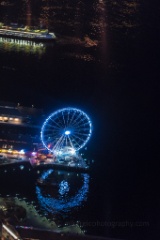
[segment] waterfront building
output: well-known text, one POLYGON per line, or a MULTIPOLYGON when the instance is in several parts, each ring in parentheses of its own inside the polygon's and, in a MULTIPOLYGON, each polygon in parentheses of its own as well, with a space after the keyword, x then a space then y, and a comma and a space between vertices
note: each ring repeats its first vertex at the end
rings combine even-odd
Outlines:
POLYGON ((17 104, 6 102, 0 102, 0 148, 13 149, 19 150, 22 149, 34 149, 40 142, 40 136, 41 121, 43 121, 43 110, 41 109, 34 108, 33 104, 31 107, 24 107, 19 105, 21 104, 17 104))

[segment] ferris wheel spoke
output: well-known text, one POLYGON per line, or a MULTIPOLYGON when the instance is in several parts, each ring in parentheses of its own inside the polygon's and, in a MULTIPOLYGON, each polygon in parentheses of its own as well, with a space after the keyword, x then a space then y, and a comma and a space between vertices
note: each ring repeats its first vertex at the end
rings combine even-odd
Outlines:
POLYGON ((58 150, 58 151, 62 149, 63 149, 65 138, 63 138, 61 142, 58 142, 60 143, 53 148, 54 150, 58 150))
POLYGON ((80 132, 84 133, 89 134, 90 130, 89 128, 77 128, 73 131, 76 132, 80 132))
POLYGON ((83 137, 79 136, 76 135, 78 134, 73 134, 73 136, 77 139, 78 139, 82 142, 84 142, 86 138, 84 139, 83 137))
POLYGON ((87 131, 83 130, 81 130, 77 129, 77 131, 75 128, 74 133, 78 134, 82 135, 80 134, 85 135, 83 134, 88 135, 90 134, 88 130, 87 131))
POLYGON ((73 144, 73 142, 70 137, 68 137, 70 144, 70 146, 74 149, 75 148, 73 144))
POLYGON ((52 123, 47 123, 47 127, 58 129, 62 128, 64 126, 61 126, 56 123, 52 120, 50 121, 54 122, 51 124, 52 123), (52 124, 54 123, 54 125, 52 124))
POLYGON ((87 138, 86 136, 75 134, 74 136, 77 138, 82 140, 82 138, 84 142, 87 138))
POLYGON ((85 124, 83 122, 87 120, 83 118, 80 118, 79 121, 75 122, 75 124, 73 126, 79 125, 81 123, 85 124))
POLYGON ((66 146, 71 146, 72 148, 72 142, 71 144, 70 137, 68 135, 66 138, 66 146))
POLYGON ((48 134, 43 137, 46 139, 55 139, 61 136, 60 134, 56 135, 58 134, 54 135, 52 134, 48 134))
MULTIPOLYGON (((72 144, 74 141, 78 146, 80 149, 81 145, 75 140, 75 138, 72 140, 72 144)), ((75 148, 74 145, 73 148, 75 148)))
POLYGON ((73 120, 75 121, 72 121, 72 127, 80 117, 82 115, 81 111, 78 116, 73 120))
POLYGON ((89 128, 90 126, 88 122, 83 122, 86 120, 82 119, 80 121, 74 124, 74 126, 82 127, 85 128, 83 127, 87 125, 89 128))
POLYGON ((55 149, 59 149, 59 146, 62 145, 63 141, 64 141, 65 137, 63 134, 58 140, 54 147, 53 146, 54 151, 55 149))
POLYGON ((62 136, 57 140, 55 139, 56 144, 55 144, 53 148, 56 148, 60 143, 63 139, 63 136, 62 136))
POLYGON ((56 129, 58 130, 63 127, 59 126, 61 127, 58 126, 58 127, 52 124, 52 125, 49 123, 48 122, 47 128, 51 130, 56 129))
POLYGON ((45 131, 45 135, 50 135, 54 136, 59 135, 57 136, 61 135, 60 131, 58 129, 57 131, 53 130, 54 131, 45 131))
POLYGON ((70 111, 67 111, 67 117, 68 115, 67 120, 67 127, 69 124, 69 117, 70 111))
POLYGON ((66 126, 66 121, 65 123, 64 113, 62 111, 63 120, 65 128, 66 126))
POLYGON ((72 147, 74 149, 73 141, 72 141, 70 137, 69 136, 69 140, 72 147))
POLYGON ((90 124, 87 122, 81 121, 76 124, 80 127, 78 128, 84 128, 82 129, 87 128, 91 128, 90 124))
POLYGON ((54 120, 56 121, 62 125, 63 127, 64 125, 63 116, 61 115, 57 117, 58 118, 54 120))
POLYGON ((82 133, 77 131, 73 132, 78 135, 85 136, 89 136, 91 134, 86 133, 82 133))
POLYGON ((81 131, 85 132, 83 131, 89 132, 90 130, 90 128, 88 127, 86 127, 82 125, 78 126, 80 125, 78 125, 74 127, 75 130, 73 131, 81 131))
POLYGON ((70 126, 71 125, 74 118, 76 114, 76 111, 74 111, 72 116, 71 117, 71 118, 68 124, 70 126))
POLYGON ((61 145, 63 142, 65 138, 65 137, 66 136, 62 135, 57 142, 57 145, 61 145))
POLYGON ((65 145, 68 146, 67 139, 67 137, 65 138, 66 142, 65 140, 65 145))
POLYGON ((50 119, 57 127, 62 128, 63 126, 64 125, 59 125, 60 123, 58 121, 58 123, 54 121, 54 120, 50 118, 50 119))
POLYGON ((62 142, 61 140, 61 143, 59 145, 59 150, 63 149, 63 148, 65 145, 65 137, 66 139, 65 135, 62 142))
POLYGON ((44 132, 46 134, 48 134, 53 133, 51 134, 55 133, 59 133, 60 131, 60 129, 53 129, 55 128, 52 129, 48 128, 50 129, 45 129, 44 132))

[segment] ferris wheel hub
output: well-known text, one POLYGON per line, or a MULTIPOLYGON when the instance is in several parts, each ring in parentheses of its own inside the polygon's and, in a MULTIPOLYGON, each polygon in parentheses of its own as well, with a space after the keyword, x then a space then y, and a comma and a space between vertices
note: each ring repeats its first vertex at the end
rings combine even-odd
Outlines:
POLYGON ((65 135, 70 135, 71 133, 71 131, 67 130, 65 131, 65 135))

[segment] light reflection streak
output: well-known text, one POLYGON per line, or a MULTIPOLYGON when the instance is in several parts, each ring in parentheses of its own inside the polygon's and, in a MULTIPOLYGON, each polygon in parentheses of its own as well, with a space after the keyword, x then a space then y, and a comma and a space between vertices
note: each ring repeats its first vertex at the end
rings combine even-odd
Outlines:
POLYGON ((105 57, 107 56, 107 31, 106 16, 106 8, 104 0, 99 0, 99 6, 100 14, 99 25, 101 30, 101 34, 102 50, 102 59, 103 57, 105 61, 105 57))
POLYGON ((31 52, 32 53, 36 53, 41 54, 45 53, 46 49, 45 45, 42 43, 37 43, 33 41, 17 39, 8 38, 0 37, 0 48, 5 49, 9 51, 13 51, 14 50, 18 51, 19 50, 23 51, 27 53, 31 52))
POLYGON ((14 239, 18 239, 19 240, 21 238, 17 238, 19 237, 15 235, 12 230, 9 229, 6 225, 2 224, 2 228, 4 228, 14 239))

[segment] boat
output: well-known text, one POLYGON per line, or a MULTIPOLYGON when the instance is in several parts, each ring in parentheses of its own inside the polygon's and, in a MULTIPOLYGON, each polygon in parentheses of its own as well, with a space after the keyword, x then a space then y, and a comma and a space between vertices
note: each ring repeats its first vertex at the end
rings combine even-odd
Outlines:
POLYGON ((17 24, 5 25, 2 23, 0 23, 0 36, 5 37, 11 38, 15 38, 27 40, 38 41, 40 42, 55 41, 56 37, 56 36, 53 32, 49 32, 48 29, 40 29, 33 27, 31 28, 26 26, 24 27, 19 27, 17 24))

